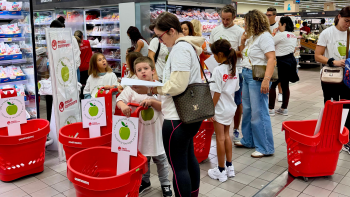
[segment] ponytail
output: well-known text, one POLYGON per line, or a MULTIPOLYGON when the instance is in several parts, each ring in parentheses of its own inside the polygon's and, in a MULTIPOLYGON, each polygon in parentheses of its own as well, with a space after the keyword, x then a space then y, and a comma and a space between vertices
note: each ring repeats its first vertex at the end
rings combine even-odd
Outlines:
POLYGON ((230 48, 230 52, 225 63, 226 63, 230 65, 232 69, 231 71, 231 75, 233 78, 236 74, 236 67, 237 59, 237 55, 235 50, 230 48))
POLYGON ((218 55, 220 52, 224 54, 224 56, 228 59, 222 64, 227 64, 231 66, 231 70, 232 69, 230 74, 231 74, 233 78, 236 74, 236 73, 237 54, 235 50, 231 48, 231 46, 230 42, 225 39, 222 39, 218 40, 211 45, 211 50, 213 53, 214 54, 218 55))
POLYGON ((79 48, 81 44, 83 39, 83 34, 80 30, 76 30, 78 31, 75 31, 74 36, 76 39, 79 45, 79 48))

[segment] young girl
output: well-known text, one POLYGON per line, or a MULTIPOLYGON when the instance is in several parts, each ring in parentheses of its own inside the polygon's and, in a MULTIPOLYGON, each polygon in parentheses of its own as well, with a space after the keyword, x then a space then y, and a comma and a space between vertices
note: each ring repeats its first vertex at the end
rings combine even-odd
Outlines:
MULTIPOLYGON (((126 76, 127 78, 136 79, 137 79, 137 75, 136 77, 135 72, 133 65, 134 65, 134 62, 137 58, 142 57, 142 54, 138 52, 129 52, 126 57, 126 62, 127 68, 129 72, 128 76, 126 76)), ((119 85, 118 87, 118 91, 121 92, 122 92, 122 90, 127 86, 123 86, 119 85)))
POLYGON ((236 111, 237 107, 234 100, 235 91, 239 90, 239 79, 236 70, 236 66, 237 58, 235 50, 231 48, 230 43, 224 39, 219 39, 211 45, 211 51, 213 52, 215 60, 221 65, 214 69, 212 76, 212 80, 216 82, 209 85, 213 95, 213 100, 215 107, 215 116, 210 120, 214 122, 214 127, 216 135, 218 163, 218 167, 209 170, 208 175, 213 179, 217 179, 221 182, 225 182, 227 178, 235 176, 234 168, 232 164, 232 142, 229 133, 229 129, 236 111), (225 155, 226 157, 226 164, 225 161, 225 155))
MULTIPOLYGON (((98 90, 102 87, 106 89, 116 88, 119 85, 118 80, 116 76, 112 71, 111 67, 108 64, 104 55, 100 53, 95 53, 91 58, 89 64, 89 69, 88 71, 89 77, 87 80, 86 85, 83 91, 84 97, 86 99, 92 98, 96 98, 98 90)), ((115 99, 111 99, 114 101, 112 106, 113 108, 113 113, 114 115, 115 103, 115 99)))
MULTIPOLYGON (((119 109, 121 109, 124 115, 130 116, 130 108, 126 103, 140 103, 141 106, 146 107, 149 109, 141 111, 139 119, 139 132, 138 149, 148 160, 148 165, 149 167, 151 158, 157 166, 159 180, 160 182, 164 197, 168 197, 172 196, 172 193, 168 176, 169 172, 168 167, 168 163, 163 144, 162 137, 163 116, 161 112, 161 102, 159 98, 142 94, 138 94, 128 86, 127 86, 117 99, 117 105, 119 109)), ((140 80, 153 81, 153 75, 155 72, 155 67, 152 60, 148 57, 140 57, 134 62, 136 75, 140 80)), ((141 185, 139 189, 140 194, 151 187, 150 178, 150 167, 148 170, 144 176, 143 176, 141 185)))

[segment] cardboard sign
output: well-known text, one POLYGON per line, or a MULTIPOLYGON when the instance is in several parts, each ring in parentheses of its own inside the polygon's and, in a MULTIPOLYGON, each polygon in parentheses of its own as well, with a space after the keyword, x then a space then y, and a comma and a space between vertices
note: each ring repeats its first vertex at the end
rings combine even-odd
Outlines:
POLYGON ((81 101, 82 105, 81 107, 82 111, 82 114, 83 128, 89 128, 89 130, 90 138, 97 137, 101 136, 100 127, 102 126, 106 126, 106 115, 105 100, 104 96, 99 98, 85 99, 81 101))
POLYGON ((124 116, 113 116, 112 135, 112 146, 111 148, 112 152, 118 153, 117 171, 117 175, 127 172, 129 169, 130 156, 137 156, 138 144, 138 130, 139 118, 134 118, 132 117, 128 118, 124 116))
POLYGON ((21 135, 21 131, 20 124, 27 123, 25 106, 24 97, 25 96, 20 96, 18 97, 12 97, 0 99, 0 128, 7 127, 8 127, 8 135, 10 136, 21 135))
POLYGON ((146 81, 137 79, 123 78, 122 77, 121 85, 124 86, 124 85, 127 86, 142 86, 153 87, 162 86, 165 84, 155 81, 157 82, 146 81))

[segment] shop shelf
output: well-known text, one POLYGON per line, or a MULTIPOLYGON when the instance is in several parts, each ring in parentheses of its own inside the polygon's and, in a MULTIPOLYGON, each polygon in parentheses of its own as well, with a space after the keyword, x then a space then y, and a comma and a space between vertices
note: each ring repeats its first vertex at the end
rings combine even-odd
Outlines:
POLYGON ((118 37, 121 35, 119 34, 102 33, 89 33, 91 34, 87 34, 87 36, 111 36, 118 37))
POLYGON ((36 26, 45 25, 50 25, 52 23, 50 22, 46 22, 44 23, 35 23, 36 26))
POLYGON ((105 59, 108 61, 121 61, 121 59, 107 58, 105 59))
POLYGON ((13 38, 0 38, 0 42, 8 42, 21 41, 25 41, 25 37, 15 37, 13 38))
POLYGON ((112 24, 119 23, 119 21, 117 20, 112 21, 114 20, 91 20, 93 21, 89 20, 91 21, 86 21, 86 24, 112 24))
POLYGON ((0 20, 16 19, 23 19, 24 17, 24 15, 0 15, 0 20))
MULTIPOLYGON (((219 23, 220 21, 220 19, 215 19, 217 20, 199 20, 201 23, 205 22, 214 23, 219 23)), ((186 21, 190 21, 194 19, 181 19, 178 21, 182 22, 186 21)))
POLYGON ((9 85, 24 84, 28 82, 28 80, 26 79, 24 80, 12 81, 8 82, 4 82, 0 83, 0 86, 5 85, 9 85))
POLYGON ((15 60, 6 60, 0 61, 0 66, 5 65, 18 64, 22 64, 27 63, 27 59, 17 59, 15 60))
POLYGON ((205 32, 207 33, 202 33, 203 36, 210 36, 211 34, 211 32, 205 32))
POLYGON ((103 45, 99 44, 97 45, 91 46, 91 48, 98 48, 113 49, 120 49, 120 46, 118 45, 111 45, 105 44, 103 45))

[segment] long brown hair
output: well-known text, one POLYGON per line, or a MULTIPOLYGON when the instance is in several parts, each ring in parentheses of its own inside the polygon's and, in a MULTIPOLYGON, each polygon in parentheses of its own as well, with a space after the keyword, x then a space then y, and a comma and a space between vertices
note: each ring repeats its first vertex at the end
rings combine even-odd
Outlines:
MULTIPOLYGON (((97 65, 97 61, 99 56, 103 56, 105 59, 105 56, 101 53, 97 53, 93 54, 90 60, 89 64, 89 68, 88 73, 89 75, 93 75, 94 78, 100 77, 98 75, 100 72, 97 65)), ((113 71, 109 65, 108 64, 105 71, 107 72, 111 72, 113 71)))
POLYGON ((270 25, 268 20, 265 14, 262 13, 262 12, 255 9, 250 11, 245 15, 246 25, 247 26, 246 29, 247 37, 249 38, 252 36, 258 36, 267 31, 267 32, 271 33, 270 29, 270 25))
POLYGON ((213 54, 218 55, 220 51, 221 52, 222 52, 227 59, 226 61, 221 64, 227 64, 231 66, 231 75, 234 76, 235 76, 237 59, 237 55, 235 50, 231 48, 231 46, 230 42, 225 39, 219 39, 211 45, 211 52, 212 50, 213 54))
POLYGON ((337 16, 336 15, 334 22, 336 26, 339 22, 339 17, 338 19, 339 15, 341 17, 350 17, 350 6, 346 6, 348 7, 343 7, 337 16))
POLYGON ((75 30, 74 36, 76 39, 79 45, 80 46, 82 42, 83 38, 83 34, 82 31, 78 30, 76 32, 75 30))
POLYGON ((130 76, 132 76, 136 73, 134 69, 134 63, 137 58, 142 57, 144 56, 141 53, 137 52, 129 52, 127 56, 126 55, 126 60, 129 67, 130 76))
MULTIPOLYGON (((172 28, 179 33, 181 33, 182 32, 181 25, 178 18, 175 15, 168 12, 162 12, 157 18, 154 24, 154 27, 161 31, 167 31, 171 29, 172 28)), ((168 33, 169 35, 169 32, 168 33)))
POLYGON ((185 24, 185 26, 186 24, 189 30, 189 36, 195 36, 193 24, 191 22, 187 21, 183 21, 182 23, 181 21, 181 26, 185 24))

